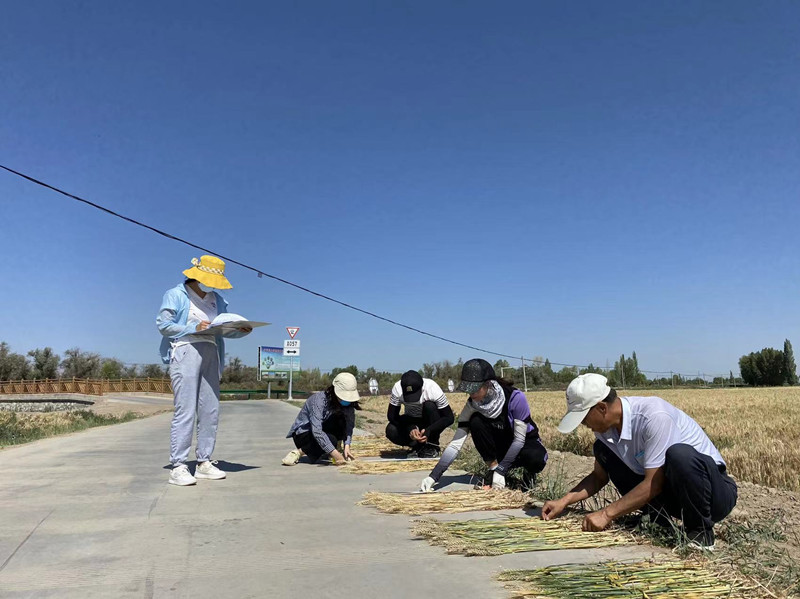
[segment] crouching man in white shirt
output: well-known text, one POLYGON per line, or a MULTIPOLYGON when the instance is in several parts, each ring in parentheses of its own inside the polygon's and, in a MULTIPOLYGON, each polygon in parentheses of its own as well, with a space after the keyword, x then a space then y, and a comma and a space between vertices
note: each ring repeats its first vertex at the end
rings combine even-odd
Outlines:
POLYGON ((668 515, 681 519, 689 545, 713 551, 714 543, 713 526, 731 512, 737 501, 737 485, 727 474, 724 459, 700 426, 685 413, 658 397, 618 397, 615 390, 608 386, 606 376, 590 372, 571 381, 566 393, 568 411, 557 429, 566 435, 583 423, 595 433, 594 453, 595 459, 594 470, 561 499, 545 502, 541 518, 548 520, 555 518, 568 506, 593 496, 611 480, 622 495, 620 499, 585 517, 582 526, 587 532, 604 530, 614 519, 637 510, 642 509, 663 520, 668 515))

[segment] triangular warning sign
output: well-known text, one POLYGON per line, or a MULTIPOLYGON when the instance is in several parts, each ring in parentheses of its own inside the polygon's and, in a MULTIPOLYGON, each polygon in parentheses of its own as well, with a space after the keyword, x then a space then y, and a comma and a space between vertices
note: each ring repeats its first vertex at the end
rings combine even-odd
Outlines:
POLYGON ((286 329, 291 338, 294 339, 295 335, 299 332, 299 327, 287 327, 286 329))

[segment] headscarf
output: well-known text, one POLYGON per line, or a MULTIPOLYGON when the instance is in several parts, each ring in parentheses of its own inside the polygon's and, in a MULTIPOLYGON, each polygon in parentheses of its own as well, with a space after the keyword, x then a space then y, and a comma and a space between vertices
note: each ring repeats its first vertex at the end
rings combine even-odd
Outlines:
POLYGON ((470 400, 474 409, 489 419, 494 419, 500 416, 505 402, 505 394, 500 384, 493 379, 489 388, 483 402, 479 403, 473 400, 470 400))

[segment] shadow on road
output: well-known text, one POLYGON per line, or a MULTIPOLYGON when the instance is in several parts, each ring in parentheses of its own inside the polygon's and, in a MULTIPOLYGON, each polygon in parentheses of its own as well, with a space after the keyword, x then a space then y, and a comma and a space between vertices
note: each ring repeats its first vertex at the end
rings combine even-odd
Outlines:
MULTIPOLYGON (((253 466, 222 460, 217 460, 217 467, 224 472, 238 472, 260 468, 260 466, 253 466)), ((197 465, 196 460, 185 462, 191 471, 194 471, 197 465)), ((170 464, 166 464, 163 469, 171 470, 174 467, 170 464)))

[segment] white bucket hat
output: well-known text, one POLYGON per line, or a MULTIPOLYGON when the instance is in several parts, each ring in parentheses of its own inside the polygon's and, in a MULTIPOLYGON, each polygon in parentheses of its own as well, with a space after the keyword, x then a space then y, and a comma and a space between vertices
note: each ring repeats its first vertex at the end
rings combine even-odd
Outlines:
POLYGON ((566 434, 571 432, 579 426, 592 407, 606 398, 611 390, 606 377, 596 373, 587 373, 579 376, 571 381, 566 391, 567 413, 563 418, 557 428, 562 433, 566 434))
POLYGON ((348 372, 341 372, 334 378, 332 382, 336 396, 341 400, 351 402, 358 402, 360 398, 357 389, 357 381, 354 375, 348 372))

